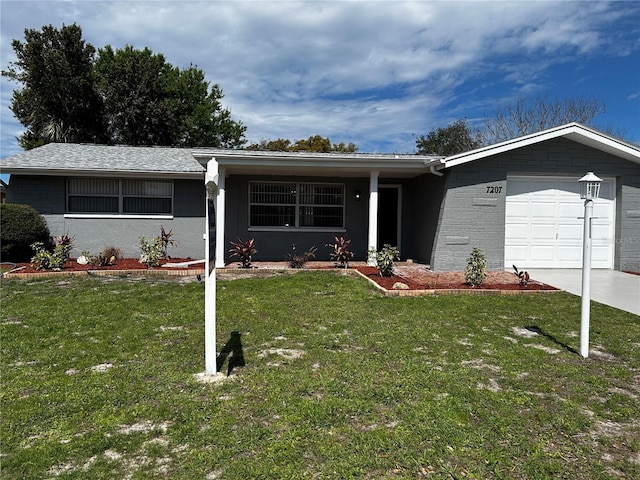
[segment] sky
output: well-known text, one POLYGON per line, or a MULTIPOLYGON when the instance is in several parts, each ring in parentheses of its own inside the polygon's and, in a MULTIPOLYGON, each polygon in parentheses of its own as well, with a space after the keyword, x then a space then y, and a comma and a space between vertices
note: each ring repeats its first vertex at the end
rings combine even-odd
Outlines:
MULTIPOLYGON (((596 119, 597 126, 621 129, 628 141, 640 144, 640 2, 556 1, 499 2, 495 1, 249 1, 120 1, 0 0, 0 64, 4 70, 16 58, 10 44, 13 39, 24 41, 24 30, 51 24, 57 28, 75 23, 82 27, 84 39, 98 49, 108 45, 118 49, 127 45, 163 54, 170 64, 184 69, 193 64, 204 71, 209 82, 219 84, 224 94, 223 105, 247 127, 246 138, 251 143, 279 138, 295 140, 319 134, 336 142, 355 143, 362 153, 415 153, 415 137, 464 117, 470 126, 478 126, 498 108, 519 98, 545 97, 551 100, 578 97, 593 98, 605 104, 607 111, 596 119)), ((21 151, 15 138, 24 130, 9 109, 12 91, 20 86, 3 77, 0 81, 0 159, 21 151)))

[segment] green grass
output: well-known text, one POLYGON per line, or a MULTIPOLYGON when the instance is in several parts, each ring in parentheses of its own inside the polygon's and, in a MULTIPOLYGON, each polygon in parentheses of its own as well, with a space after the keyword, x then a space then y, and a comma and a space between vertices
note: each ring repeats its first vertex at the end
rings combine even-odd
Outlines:
POLYGON ((70 278, 35 281, 1 280, 1 478, 59 479, 165 478, 195 479, 354 478, 572 478, 640 478, 640 317, 594 303, 592 308, 591 355, 586 361, 574 352, 579 349, 580 298, 560 293, 520 296, 449 296, 410 298, 383 297, 362 280, 327 272, 304 272, 279 277, 218 282, 218 351, 236 331, 240 332, 245 366, 234 368, 229 379, 219 384, 200 384, 193 376, 204 369, 204 286, 197 283, 70 278))

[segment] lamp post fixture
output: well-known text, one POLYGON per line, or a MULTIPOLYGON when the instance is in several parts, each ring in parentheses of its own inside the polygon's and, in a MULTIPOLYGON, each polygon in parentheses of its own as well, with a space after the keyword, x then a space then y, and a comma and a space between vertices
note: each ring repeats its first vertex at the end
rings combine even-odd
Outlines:
POLYGON ((602 179, 598 178, 593 172, 589 172, 579 180, 580 188, 580 196, 584 201, 584 222, 583 245, 582 278, 581 299, 581 323, 580 346, 580 353, 582 357, 588 358, 589 342, 590 304, 591 264, 592 228, 593 203, 598 197, 602 179))

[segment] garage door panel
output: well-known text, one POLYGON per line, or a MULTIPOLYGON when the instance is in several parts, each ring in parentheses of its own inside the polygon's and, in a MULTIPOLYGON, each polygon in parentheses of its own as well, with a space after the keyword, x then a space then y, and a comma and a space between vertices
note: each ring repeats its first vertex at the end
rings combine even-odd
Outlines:
POLYGON ((536 259, 538 261, 553 261, 555 257, 555 249, 556 249, 554 245, 542 246, 544 245, 532 245, 530 249, 531 257, 536 259))
POLYGON ((608 245, 592 245, 592 264, 595 268, 599 268, 596 266, 604 262, 606 262, 609 256, 610 246, 608 245))
MULTIPOLYGON (((593 222, 601 218, 604 219, 608 219, 609 215, 610 204, 603 203, 597 202, 599 203, 594 203, 593 214, 593 218, 594 216, 593 222)), ((582 212, 581 217, 585 216, 582 212)))
POLYGON ((506 210, 506 214, 511 217, 528 218, 529 206, 528 202, 522 202, 518 201, 512 203, 507 206, 506 210))
POLYGON ((562 262, 580 262, 581 265, 582 253, 582 248, 574 245, 570 246, 564 246, 560 245, 558 248, 558 259, 562 262))
POLYGON ((555 203, 549 202, 541 202, 537 201, 531 203, 531 219, 549 219, 555 217, 555 203))
POLYGON ((554 224, 536 224, 532 226, 531 231, 530 238, 535 241, 545 241, 543 240, 551 241, 555 241, 556 233, 556 229, 554 224))
MULTIPOLYGON (((512 263, 521 268, 580 268, 582 261, 582 245, 584 206, 584 201, 580 199, 577 178, 567 178, 515 177, 507 179, 507 190, 505 224, 505 268, 511 268, 512 263)), ((601 198, 594 202, 594 218, 592 226, 592 268, 613 268, 613 258, 615 203, 615 182, 607 178, 602 184, 600 193, 601 198)))
POLYGON ((526 242, 529 237, 528 231, 529 227, 527 224, 511 224, 505 227, 509 231, 506 231, 506 235, 514 241, 514 242, 518 240, 526 242))
MULTIPOLYGON (((505 247, 506 258, 526 258, 528 255, 528 246, 522 245, 517 246, 513 245, 511 246, 505 247)), ((508 266, 511 267, 512 264, 508 266)))
POLYGON ((582 205, 575 202, 572 203, 568 201, 561 201, 558 205, 558 216, 561 218, 574 220, 577 223, 581 221, 579 217, 583 217, 584 213, 584 209, 582 205))
POLYGON ((604 240, 608 242, 610 239, 610 232, 609 225, 600 224, 602 225, 592 224, 592 241, 594 242, 600 240, 604 240))
POLYGON ((582 231, 583 229, 581 225, 566 225, 560 224, 557 229, 558 233, 557 238, 560 241, 569 241, 573 243, 582 243, 582 231))

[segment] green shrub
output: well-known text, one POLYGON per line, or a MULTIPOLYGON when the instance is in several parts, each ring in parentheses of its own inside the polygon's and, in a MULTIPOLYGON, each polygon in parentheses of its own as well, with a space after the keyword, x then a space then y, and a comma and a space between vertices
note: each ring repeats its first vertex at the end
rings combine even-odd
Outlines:
POLYGON ((162 241, 160 237, 156 237, 150 242, 144 237, 140 237, 140 242, 139 246, 140 252, 140 262, 144 264, 149 268, 159 267, 160 260, 162 257, 162 241))
POLYGON ((474 287, 480 285, 486 277, 486 260, 484 254, 479 249, 474 247, 470 256, 467 260, 467 266, 465 270, 465 279, 466 283, 474 287))
POLYGON ((48 251, 44 244, 41 242, 35 242, 31 247, 34 252, 34 255, 31 259, 31 265, 38 270, 52 270, 57 271, 62 269, 65 261, 66 261, 72 248, 72 242, 67 243, 65 242, 57 244, 52 252, 48 251))
POLYGON ((376 254, 377 267, 381 276, 388 277, 393 275, 394 267, 394 262, 400 258, 400 252, 396 247, 389 244, 385 244, 380 252, 376 254))
POLYGON ((31 259, 33 252, 31 245, 37 242, 42 243, 45 248, 54 248, 50 236, 49 229, 43 217, 31 206, 19 204, 0 204, 0 257, 1 261, 27 262, 31 259))

